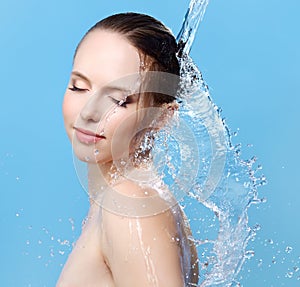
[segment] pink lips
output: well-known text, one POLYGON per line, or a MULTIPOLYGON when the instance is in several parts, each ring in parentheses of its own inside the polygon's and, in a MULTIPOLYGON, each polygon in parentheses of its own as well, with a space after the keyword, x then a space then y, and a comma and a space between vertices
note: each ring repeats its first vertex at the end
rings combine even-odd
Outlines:
POLYGON ((101 136, 90 131, 78 128, 75 128, 74 127, 76 136, 80 142, 87 144, 91 144, 96 143, 101 140, 106 138, 103 136, 101 136))

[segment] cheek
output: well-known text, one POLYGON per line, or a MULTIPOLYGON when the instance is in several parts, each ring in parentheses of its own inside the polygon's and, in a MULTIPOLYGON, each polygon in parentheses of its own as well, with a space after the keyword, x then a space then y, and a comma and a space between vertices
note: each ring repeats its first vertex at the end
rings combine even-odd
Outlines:
POLYGON ((127 112, 126 114, 117 114, 111 119, 109 127, 111 139, 111 146, 113 150, 113 153, 118 154, 122 153, 123 152, 129 151, 130 147, 130 143, 132 139, 135 135, 137 127, 136 126, 136 114, 134 113, 130 115, 129 116, 127 112))
POLYGON ((72 141, 73 133, 74 132, 73 127, 77 119, 80 112, 81 106, 81 104, 76 101, 77 100, 66 92, 63 102, 62 107, 63 116, 64 120, 64 124, 66 132, 67 135, 70 141, 72 141))
POLYGON ((130 113, 128 113, 124 116, 119 118, 118 120, 118 124, 116 127, 115 132, 115 136, 122 137, 123 137, 130 140, 135 134, 137 130, 137 113, 133 112, 135 111, 130 111, 130 113))
POLYGON ((64 120, 66 127, 74 122, 77 116, 79 111, 80 111, 78 107, 79 105, 72 98, 67 92, 64 97, 62 108, 64 120))

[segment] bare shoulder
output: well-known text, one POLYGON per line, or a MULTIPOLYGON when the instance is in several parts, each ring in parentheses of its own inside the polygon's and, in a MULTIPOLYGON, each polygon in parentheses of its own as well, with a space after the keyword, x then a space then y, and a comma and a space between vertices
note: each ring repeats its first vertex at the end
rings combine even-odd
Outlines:
POLYGON ((168 210, 173 206, 177 204, 176 199, 172 196, 170 192, 162 188, 158 189, 155 189, 149 186, 141 186, 136 182, 132 180, 123 180, 123 181, 113 186, 106 194, 102 205, 107 210, 114 214, 123 215, 129 217, 146 217, 160 214, 168 210))
POLYGON ((159 230, 167 228, 170 230, 176 230, 175 221, 172 209, 172 204, 176 204, 176 201, 167 201, 160 196, 156 189, 149 187, 142 187, 132 181, 128 180, 119 185, 115 186, 115 191, 118 195, 117 199, 122 198, 123 207, 125 206, 127 210, 134 209, 135 213, 119 213, 118 210, 103 210, 103 221, 107 223, 107 232, 109 232, 117 226, 127 228, 129 225, 134 223, 136 226, 147 227, 146 229, 152 234, 157 228, 159 230), (144 209, 148 212, 143 212, 144 209))
MULTIPOLYGON (((104 255, 109 266, 116 281, 116 286, 182 286, 183 279, 182 277, 180 248, 176 239, 177 233, 176 222, 171 209, 166 204, 165 208, 162 212, 146 216, 127 216, 123 214, 114 213, 108 210, 103 210, 103 219, 104 245, 104 255)), ((131 190, 127 190, 119 189, 119 192, 125 192, 125 195, 131 198, 135 198, 139 197, 145 199, 153 197, 152 204, 156 201, 162 204, 160 197, 155 197, 156 193, 154 189, 149 189, 145 195, 145 190, 137 185, 128 182, 127 185, 131 185, 131 190)))

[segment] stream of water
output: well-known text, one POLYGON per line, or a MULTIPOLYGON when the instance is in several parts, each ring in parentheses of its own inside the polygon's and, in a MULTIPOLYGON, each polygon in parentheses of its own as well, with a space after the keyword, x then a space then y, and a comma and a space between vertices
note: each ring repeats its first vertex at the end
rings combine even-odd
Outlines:
POLYGON ((266 183, 264 176, 254 176, 261 166, 255 167, 256 157, 244 161, 240 157, 240 146, 231 144, 232 135, 230 129, 222 118, 220 110, 213 102, 208 88, 204 81, 201 73, 189 55, 198 27, 203 17, 209 1, 203 0, 192 0, 187 13, 181 30, 177 38, 180 48, 178 55, 180 59, 182 84, 181 91, 182 106, 181 117, 185 119, 192 128, 200 149, 200 159, 199 172, 192 188, 182 202, 185 211, 190 219, 195 242, 197 246, 200 263, 200 286, 238 286, 239 283, 235 281, 244 261, 254 255, 253 251, 247 249, 247 243, 254 237, 259 226, 249 227, 247 209, 253 204, 259 203, 264 200, 259 199, 257 193, 257 187, 266 183))

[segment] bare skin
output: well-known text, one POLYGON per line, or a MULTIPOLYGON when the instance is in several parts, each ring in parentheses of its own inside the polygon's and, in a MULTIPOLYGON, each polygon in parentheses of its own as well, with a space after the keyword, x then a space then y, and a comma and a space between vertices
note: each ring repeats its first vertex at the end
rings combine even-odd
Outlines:
MULTIPOLYGON (((180 250, 179 243, 175 239, 178 235, 174 215, 170 209, 157 215, 139 218, 128 217, 115 214, 100 207, 95 203, 90 206, 89 219, 82 229, 82 233, 68 259, 57 284, 57 287, 105 287, 136 287, 140 286, 151 287, 155 286, 160 287, 167 286, 182 287, 184 286, 180 262, 180 250)), ((191 262, 194 263, 197 255, 194 245, 190 243, 191 262)), ((192 278, 191 283, 197 284, 198 272, 198 267, 195 263, 195 276, 192 278)), ((185 237, 191 233, 188 225, 183 227, 185 237)), ((185 216, 182 212, 180 216, 185 216)))
MULTIPOLYGON (((92 199, 88 215, 89 219, 83 228, 74 248, 65 265, 57 283, 56 287, 149 287, 184 287, 184 281, 181 263, 182 257, 182 251, 179 243, 190 235, 190 228, 184 219, 185 215, 179 208, 176 216, 171 209, 165 208, 164 211, 147 217, 135 217, 119 214, 102 207, 92 199), (180 236, 178 227, 182 231, 180 236)), ((77 157, 83 161, 87 156, 95 161, 89 164, 89 190, 90 198, 96 197, 100 187, 107 185, 108 180, 105 176, 112 165, 112 158, 111 149, 113 137, 117 137, 118 147, 117 155, 121 155, 135 131, 136 120, 133 116, 137 108, 136 98, 132 98, 125 108, 115 103, 123 99, 119 90, 109 84, 125 76, 139 73, 140 60, 138 51, 121 35, 111 32, 101 30, 90 33, 81 45, 75 58, 70 82, 64 98, 63 109, 66 132, 73 145, 73 149, 77 157), (99 134, 101 129, 103 137, 100 141, 94 144, 90 144, 76 137, 75 128, 80 128, 99 134), (115 104, 114 112, 108 121, 102 121, 109 109, 115 104), (93 158, 95 148, 101 152, 93 158), (114 132, 120 127, 118 137, 114 132)), ((137 184, 126 180, 112 187, 120 193, 129 197, 137 196, 141 197, 145 196, 144 190, 137 184)), ((198 267, 195 263, 197 258, 197 253, 194 245, 190 243, 191 268, 195 274, 190 283, 196 283, 198 276, 198 267)), ((152 206, 164 204, 160 198, 152 206)), ((157 191, 150 189, 148 195, 157 191)))

